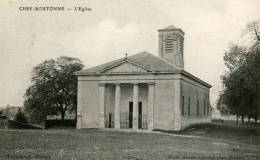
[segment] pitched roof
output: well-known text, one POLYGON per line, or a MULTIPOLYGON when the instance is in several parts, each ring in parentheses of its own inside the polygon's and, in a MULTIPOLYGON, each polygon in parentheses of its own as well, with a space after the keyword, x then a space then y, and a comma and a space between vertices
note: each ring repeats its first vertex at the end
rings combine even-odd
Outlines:
POLYGON ((169 26, 161 29, 159 29, 159 31, 162 30, 166 30, 179 29, 172 25, 169 26))
POLYGON ((77 75, 86 74, 97 74, 101 73, 106 70, 112 66, 114 66, 123 62, 126 61, 133 63, 149 70, 152 72, 165 72, 182 70, 182 69, 172 64, 161 58, 155 56, 150 53, 146 52, 143 52, 127 57, 127 59, 125 58, 118 59, 104 64, 98 65, 98 66, 76 72, 77 75))
POLYGON ((169 26, 158 30, 159 31, 165 31, 174 30, 178 30, 184 34, 185 34, 183 30, 172 25, 169 26))
POLYGON ((143 68, 152 73, 168 73, 180 73, 204 85, 210 88, 212 86, 193 75, 178 67, 173 64, 172 64, 161 58, 157 57, 150 53, 146 52, 142 52, 128 57, 119 59, 103 64, 91 68, 80 70, 82 71, 75 72, 76 75, 99 75, 112 68, 121 64, 125 62, 131 63, 142 68, 143 68))

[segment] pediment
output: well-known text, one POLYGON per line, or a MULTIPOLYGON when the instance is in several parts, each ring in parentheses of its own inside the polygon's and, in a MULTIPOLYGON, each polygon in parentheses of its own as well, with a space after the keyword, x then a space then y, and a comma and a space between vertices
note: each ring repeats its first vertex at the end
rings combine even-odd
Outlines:
POLYGON ((130 62, 125 61, 125 62, 119 64, 115 66, 112 66, 104 71, 103 73, 125 73, 140 72, 148 72, 152 71, 141 66, 134 64, 130 62))

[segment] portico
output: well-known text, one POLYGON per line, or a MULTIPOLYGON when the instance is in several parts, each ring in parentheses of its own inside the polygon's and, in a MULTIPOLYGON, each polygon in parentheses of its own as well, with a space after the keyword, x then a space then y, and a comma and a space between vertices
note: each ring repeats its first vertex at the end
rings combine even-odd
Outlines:
POLYGON ((107 83, 101 82, 103 83, 99 83, 99 99, 100 117, 99 124, 100 128, 113 128, 118 129, 122 128, 143 129, 153 130, 153 116, 154 90, 155 82, 141 82, 137 83, 137 82, 130 83, 130 82, 126 83, 122 82, 111 83, 111 82, 107 83))

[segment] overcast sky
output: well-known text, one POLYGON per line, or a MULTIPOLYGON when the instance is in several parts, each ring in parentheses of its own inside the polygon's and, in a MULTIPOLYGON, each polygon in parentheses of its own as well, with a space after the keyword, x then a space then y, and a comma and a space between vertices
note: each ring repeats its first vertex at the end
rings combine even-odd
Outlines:
POLYGON ((158 56, 158 34, 157 30, 165 27, 171 25, 182 28, 185 33, 184 48, 184 52, 185 70, 191 73, 212 85, 211 94, 211 102, 213 106, 221 88, 221 82, 220 77, 224 72, 223 54, 230 42, 241 43, 245 43, 246 39, 241 37, 241 31, 249 21, 260 19, 260 0, 139 0, 25 0, 0 0, 0 106, 13 105, 22 105, 24 92, 30 83, 30 74, 32 67, 47 59, 56 58, 62 55, 76 57, 82 60, 86 67, 94 66, 108 61, 123 57, 125 53, 132 55, 142 51, 146 51, 158 56), (22 12, 17 9, 21 6, 61 6, 70 7, 79 6, 92 8, 91 12, 76 12, 72 11, 58 12, 22 12))

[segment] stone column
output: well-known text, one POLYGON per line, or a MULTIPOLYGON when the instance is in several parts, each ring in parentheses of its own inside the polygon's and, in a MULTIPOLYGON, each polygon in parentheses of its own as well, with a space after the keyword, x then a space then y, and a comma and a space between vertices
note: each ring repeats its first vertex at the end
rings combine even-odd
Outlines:
POLYGON ((138 97, 139 91, 138 84, 133 84, 133 129, 138 129, 138 106, 139 102, 138 97))
POLYGON ((105 108, 105 85, 106 84, 103 83, 99 84, 99 127, 101 128, 105 128, 105 117, 104 119, 105 115, 104 116, 105 108))
POLYGON ((81 113, 77 113, 77 127, 76 125, 77 129, 81 129, 82 127, 82 114, 81 113))
POLYGON ((121 89, 120 84, 116 84, 115 93, 115 114, 114 118, 115 117, 114 121, 115 127, 115 129, 120 129, 120 103, 121 93, 121 89))
POLYGON ((78 86, 77 93, 78 91, 77 96, 77 122, 76 127, 77 129, 81 129, 82 127, 82 104, 81 106, 82 102, 82 81, 78 81, 78 86))
POLYGON ((153 129, 154 117, 154 87, 155 83, 148 83, 148 130, 152 131, 154 128, 153 129))
POLYGON ((174 90, 175 88, 174 93, 174 130, 177 131, 181 130, 181 108, 180 110, 181 104, 181 80, 179 76, 178 77, 178 78, 174 80, 174 90))

